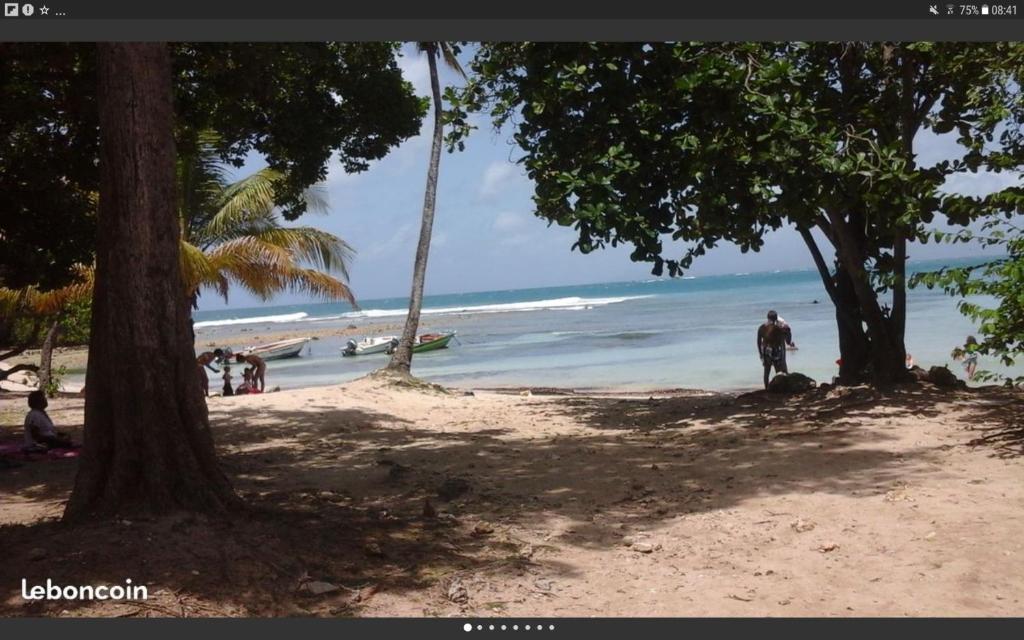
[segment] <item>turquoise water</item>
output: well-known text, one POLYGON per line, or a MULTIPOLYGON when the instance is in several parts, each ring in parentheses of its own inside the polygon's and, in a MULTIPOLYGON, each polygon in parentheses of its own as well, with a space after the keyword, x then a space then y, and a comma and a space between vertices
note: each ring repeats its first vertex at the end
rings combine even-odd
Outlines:
MULTIPOLYGON (((457 386, 539 386, 647 389, 684 387, 723 390, 754 388, 760 384, 761 369, 755 345, 755 331, 769 309, 775 309, 791 325, 798 350, 789 354, 790 371, 800 371, 820 381, 830 380, 837 370, 838 348, 833 308, 815 270, 730 275, 427 296, 420 331, 457 330, 458 343, 445 350, 415 356, 414 374, 439 383, 457 386)), ((342 304, 306 304, 196 313, 197 342, 204 345, 244 329, 256 335, 261 331, 342 328, 354 324, 374 335, 384 326, 397 327, 404 321, 406 299, 362 300, 359 313, 342 304)), ((956 300, 940 292, 921 289, 909 293, 907 346, 916 363, 924 366, 949 364, 960 371, 949 352, 976 328, 956 310, 956 300)), ((340 358, 339 350, 348 338, 338 336, 314 340, 300 358, 269 363, 268 384, 285 388, 339 383, 360 376, 386 363, 386 355, 340 358)), ((912 269, 926 270, 966 261, 919 262, 912 269)), ((998 370, 997 362, 982 360, 981 367, 998 370)))

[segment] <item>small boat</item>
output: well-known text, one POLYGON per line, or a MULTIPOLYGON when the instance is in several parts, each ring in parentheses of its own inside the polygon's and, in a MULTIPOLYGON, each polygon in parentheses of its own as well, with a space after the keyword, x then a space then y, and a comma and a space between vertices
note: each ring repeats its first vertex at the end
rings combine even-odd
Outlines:
POLYGON ((397 344, 398 340, 397 336, 379 336, 377 337, 368 337, 358 341, 354 340, 349 340, 345 347, 341 348, 342 356, 346 356, 367 355, 387 352, 393 345, 397 344))
POLYGON ((311 338, 295 338, 262 345, 249 347, 232 355, 255 355, 261 358, 265 361, 285 359, 299 356, 303 348, 307 345, 311 338))
POLYGON ((420 336, 418 340, 414 345, 412 349, 413 353, 421 353, 440 349, 447 348, 448 344, 455 336, 455 331, 437 334, 424 334, 420 336))

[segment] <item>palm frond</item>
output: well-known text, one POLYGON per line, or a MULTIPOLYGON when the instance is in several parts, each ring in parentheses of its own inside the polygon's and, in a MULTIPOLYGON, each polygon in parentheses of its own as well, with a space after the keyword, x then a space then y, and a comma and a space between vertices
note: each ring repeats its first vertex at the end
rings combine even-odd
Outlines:
POLYGON ((307 263, 323 270, 339 272, 345 280, 349 279, 348 266, 355 254, 355 250, 340 238, 330 233, 311 227, 279 227, 252 234, 256 238, 271 245, 287 250, 295 261, 307 263))
POLYGON ((180 257, 182 274, 186 289, 186 295, 192 295, 204 286, 214 289, 227 302, 229 284, 227 279, 208 256, 201 250, 187 241, 180 241, 180 257))

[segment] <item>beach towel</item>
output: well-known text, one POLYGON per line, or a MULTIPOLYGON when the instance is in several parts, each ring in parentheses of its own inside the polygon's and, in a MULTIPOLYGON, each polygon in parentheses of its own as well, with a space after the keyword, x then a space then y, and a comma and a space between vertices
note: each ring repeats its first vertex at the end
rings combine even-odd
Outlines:
POLYGON ((53 448, 46 451, 24 451, 21 442, 9 442, 7 443, 0 443, 0 455, 10 460, 25 461, 31 462, 79 457, 80 452, 80 448, 53 448))

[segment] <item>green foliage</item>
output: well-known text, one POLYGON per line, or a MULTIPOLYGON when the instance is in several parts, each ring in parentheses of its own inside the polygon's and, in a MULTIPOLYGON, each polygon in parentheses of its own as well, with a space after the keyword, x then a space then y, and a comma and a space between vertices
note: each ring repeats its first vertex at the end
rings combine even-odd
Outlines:
POLYGON ((60 338, 62 344, 70 346, 87 345, 89 340, 92 312, 91 298, 84 298, 70 303, 65 309, 62 315, 62 332, 60 338))
MULTIPOLYGON (((974 344, 966 344, 954 350, 953 357, 959 357, 971 353, 996 357, 1003 365, 1012 366, 1024 353, 1024 228, 1010 220, 992 219, 985 222, 980 233, 965 230, 955 234, 936 233, 937 240, 949 243, 975 241, 1001 252, 1005 252, 1005 256, 982 264, 918 274, 916 283, 932 288, 939 287, 962 300, 958 304, 960 311, 978 325, 981 338, 974 344)), ((1001 380, 1008 384, 1024 384, 1024 376, 1012 377, 1000 375, 989 371, 979 370, 976 375, 977 380, 1001 380)))
MULTIPOLYGON (((404 140, 418 133, 427 104, 415 95, 397 65, 398 44, 391 43, 172 43, 177 123, 176 140, 179 152, 192 155, 201 144, 201 132, 214 131, 218 134, 217 161, 239 167, 253 151, 265 155, 271 169, 284 177, 273 194, 289 220, 298 217, 306 208, 305 189, 325 178, 332 157, 348 172, 362 171, 404 140)), ((89 43, 0 43, 0 132, 6 145, 0 157, 0 286, 15 290, 33 283, 48 291, 72 281, 74 264, 91 264, 95 233, 95 195, 98 191, 98 117, 96 103, 96 46, 89 43)))
POLYGON ((63 390, 63 380, 67 374, 67 369, 65 365, 62 365, 57 368, 51 370, 49 383, 46 385, 44 390, 47 396, 51 398, 55 397, 59 391, 63 390))
POLYGON ((700 43, 611 43, 565 44, 516 43, 482 45, 471 63, 474 79, 465 90, 447 94, 458 109, 449 119, 456 127, 449 145, 457 145, 470 129, 465 113, 488 112, 496 126, 510 125, 523 155, 520 160, 535 183, 536 215, 579 231, 575 248, 583 252, 624 242, 634 245, 633 259, 652 262, 657 275, 665 266, 673 275, 721 241, 736 243, 743 251, 760 249, 765 232, 788 223, 832 231, 826 218, 831 211, 866 231, 856 247, 883 289, 893 268, 894 237, 922 238, 925 226, 940 209, 958 223, 1012 207, 1020 191, 1008 190, 983 201, 941 196, 937 189, 953 174, 981 169, 1002 170, 1021 164, 1023 111, 1019 94, 1024 52, 1020 44, 700 43), (914 134, 921 128, 958 133, 965 157, 931 167, 916 167, 905 146, 904 129, 914 134), (673 239, 687 246, 677 258, 664 246, 673 239))

